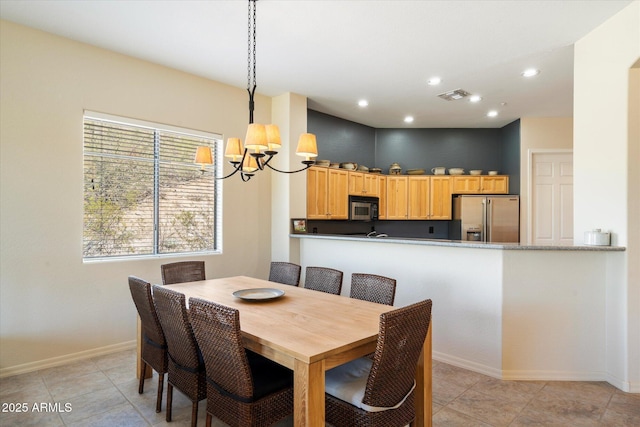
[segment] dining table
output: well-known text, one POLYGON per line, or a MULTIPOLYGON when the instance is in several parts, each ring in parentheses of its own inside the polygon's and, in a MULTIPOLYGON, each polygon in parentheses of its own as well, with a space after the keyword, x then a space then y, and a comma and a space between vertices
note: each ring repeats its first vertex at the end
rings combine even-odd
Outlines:
MULTIPOLYGON (((295 426, 325 426, 325 371, 354 359, 362 357, 375 351, 379 328, 379 316, 395 307, 245 276, 238 276, 169 285, 165 287, 186 295, 187 303, 190 298, 195 297, 238 309, 240 314, 240 325, 245 348, 260 354, 294 371, 294 404, 293 421, 295 426)), ((432 416, 432 349, 431 326, 429 328, 416 369, 416 426, 431 426, 432 416)))

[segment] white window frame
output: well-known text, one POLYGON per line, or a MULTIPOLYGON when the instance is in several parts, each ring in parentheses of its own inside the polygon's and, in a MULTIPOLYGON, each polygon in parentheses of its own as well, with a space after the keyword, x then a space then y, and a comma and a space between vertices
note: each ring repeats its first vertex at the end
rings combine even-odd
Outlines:
MULTIPOLYGON (((220 134, 168 125, 92 111, 86 109, 83 114, 83 165, 84 163, 84 133, 85 119, 92 119, 110 122, 118 124, 141 127, 154 130, 165 131, 215 140, 215 144, 212 148, 213 165, 208 165, 204 173, 212 174, 214 178, 222 178, 223 150, 223 136, 220 134)), ((218 254, 222 254, 223 230, 222 209, 223 191, 222 181, 216 180, 214 185, 215 191, 215 202, 214 245, 213 249, 198 251, 190 251, 170 253, 161 253, 103 256, 85 257, 83 248, 83 263, 114 261, 122 261, 153 258, 166 258, 218 254)), ((158 227, 157 218, 154 218, 154 226, 158 227)), ((200 165, 194 164, 194 168, 200 169, 200 165)), ((84 213, 83 215, 83 237, 84 235, 84 213)), ((84 178, 84 165, 83 167, 83 182, 84 178)), ((154 203, 154 210, 158 207, 154 203)), ((83 190, 83 201, 84 199, 84 188, 83 190)))

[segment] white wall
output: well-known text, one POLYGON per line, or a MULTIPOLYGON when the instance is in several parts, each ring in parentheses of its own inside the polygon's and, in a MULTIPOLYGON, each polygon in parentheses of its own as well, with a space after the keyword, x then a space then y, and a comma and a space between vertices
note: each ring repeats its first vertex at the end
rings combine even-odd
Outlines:
POLYGON ((625 260, 611 263, 606 297, 610 308, 606 319, 608 340, 607 371, 611 376, 635 387, 635 392, 640 392, 640 281, 640 226, 639 215, 640 181, 637 170, 640 166, 640 149, 637 78, 633 78, 632 66, 637 68, 640 55, 640 1, 635 1, 584 37, 575 44, 574 77, 574 234, 579 244, 583 231, 597 227, 612 232, 612 244, 627 247, 625 260))
MULTIPOLYGON (((306 218, 306 172, 292 174, 272 173, 272 220, 271 225, 272 237, 271 249, 272 261, 285 261, 299 263, 299 240, 288 238, 291 231, 291 218, 306 218)), ((307 126, 307 98, 297 94, 287 93, 273 98, 273 121, 279 126, 283 143, 280 153, 270 162, 275 168, 286 171, 299 170, 305 166, 300 162, 305 159, 295 154, 300 134, 306 132, 307 126)))
POLYGON ((398 282, 394 306, 400 307, 429 298, 433 300, 433 344, 434 358, 497 377, 501 376, 502 350, 502 330, 501 313, 502 301, 501 278, 501 251, 408 245, 371 241, 360 242, 311 238, 301 238, 301 262, 303 269, 309 266, 320 266, 333 268, 344 271, 342 295, 350 295, 351 273, 372 273, 395 278, 398 282))
MULTIPOLYGON (((344 271, 342 295, 349 295, 351 274, 355 272, 378 274, 395 278, 397 282, 395 306, 404 306, 423 299, 433 299, 433 358, 499 378, 512 379, 565 380, 609 380, 606 370, 606 327, 604 322, 607 305, 605 297, 609 262, 625 258, 622 251, 610 252, 574 250, 512 250, 433 246, 366 239, 358 241, 310 236, 301 239, 301 266, 325 266, 344 271)), ((619 381, 611 383, 620 388, 630 385, 619 381)))
MULTIPOLYGON (((160 282, 160 264, 182 258, 167 258, 82 264, 83 181, 82 118, 84 109, 217 133, 244 138, 247 121, 247 91, 9 23, 0 20, 0 235, 0 375, 59 362, 77 355, 107 351, 115 346, 130 344, 135 338, 136 316, 127 285, 127 275, 137 275, 155 283, 160 282)), ((205 260, 209 278, 241 274, 266 278, 271 249, 270 220, 270 177, 268 173, 243 184, 237 177, 224 181, 224 238, 222 255, 191 257, 205 260)), ((256 122, 271 122, 271 99, 257 95, 256 122)))

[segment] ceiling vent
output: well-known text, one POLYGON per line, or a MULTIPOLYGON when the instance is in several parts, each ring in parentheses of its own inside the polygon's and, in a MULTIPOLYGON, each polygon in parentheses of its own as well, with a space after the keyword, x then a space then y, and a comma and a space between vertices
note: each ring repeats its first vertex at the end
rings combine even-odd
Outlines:
POLYGON ((452 101, 462 99, 470 95, 470 93, 464 90, 460 89, 450 91, 437 95, 441 98, 448 101, 452 101))

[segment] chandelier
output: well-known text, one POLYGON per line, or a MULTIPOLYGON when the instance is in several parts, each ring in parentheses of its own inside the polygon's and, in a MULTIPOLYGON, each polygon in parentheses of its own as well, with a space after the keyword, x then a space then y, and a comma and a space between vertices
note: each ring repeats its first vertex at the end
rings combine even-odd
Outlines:
MULTIPOLYGON (((249 95, 249 124, 246 133, 244 147, 240 138, 234 137, 228 138, 225 152, 225 156, 234 169, 231 173, 218 179, 226 179, 238 173, 244 182, 248 181, 256 172, 261 171, 266 167, 279 173, 297 173, 307 169, 315 162, 310 159, 318 156, 317 151, 316 138, 314 134, 306 133, 301 134, 297 145, 296 154, 306 158, 301 162, 306 166, 298 170, 286 171, 277 169, 269 164, 273 157, 278 154, 278 150, 282 145, 278 126, 273 124, 266 125, 253 122, 254 102, 254 96, 257 85, 256 80, 256 4, 257 0, 248 0, 248 44, 247 91, 249 95)), ((197 148, 194 162, 202 165, 203 172, 205 165, 214 163, 210 147, 202 146, 197 148)))

